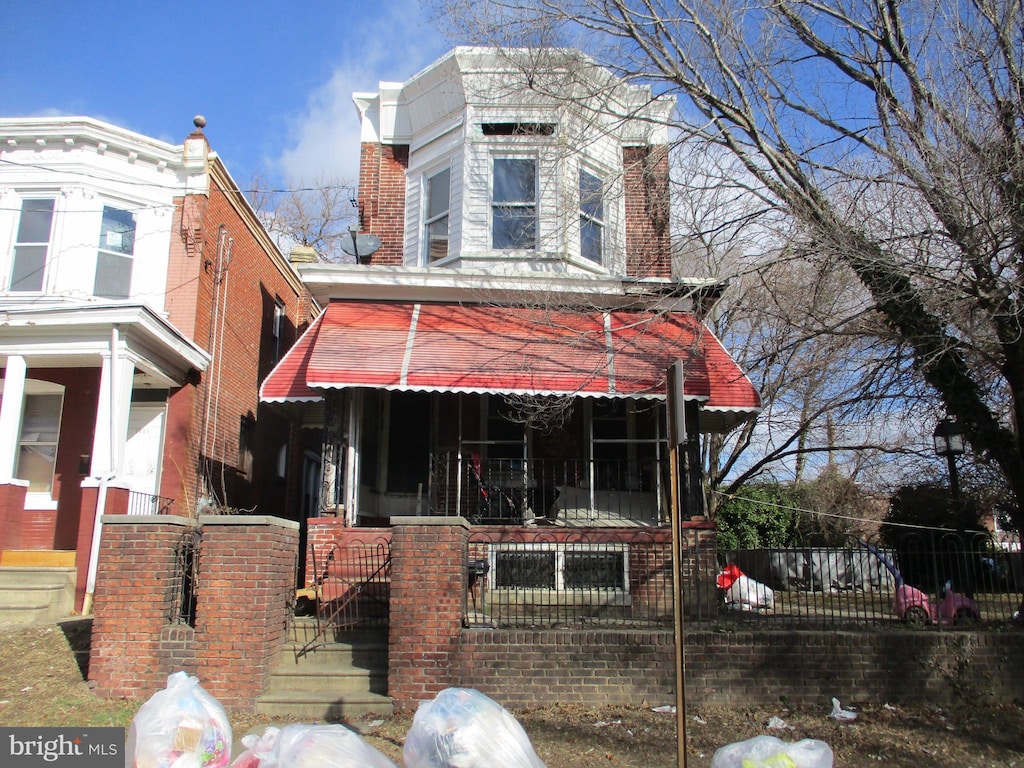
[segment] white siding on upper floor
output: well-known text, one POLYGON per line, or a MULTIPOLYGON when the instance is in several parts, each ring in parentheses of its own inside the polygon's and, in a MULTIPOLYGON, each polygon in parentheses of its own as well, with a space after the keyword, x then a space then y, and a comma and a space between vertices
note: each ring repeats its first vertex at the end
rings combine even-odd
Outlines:
POLYGON ((37 140, 19 136, 0 145, 0 155, 6 162, 0 165, 0 295, 16 300, 29 300, 41 294, 10 290, 14 250, 23 199, 50 198, 54 200, 53 223, 42 294, 78 301, 93 300, 104 206, 131 213, 136 223, 131 274, 130 301, 146 303, 157 312, 163 312, 175 195, 181 193, 183 179, 165 160, 154 163, 152 147, 147 157, 141 144, 137 152, 123 141, 114 148, 115 138, 108 144, 89 144, 71 134, 64 140, 52 135, 37 140))

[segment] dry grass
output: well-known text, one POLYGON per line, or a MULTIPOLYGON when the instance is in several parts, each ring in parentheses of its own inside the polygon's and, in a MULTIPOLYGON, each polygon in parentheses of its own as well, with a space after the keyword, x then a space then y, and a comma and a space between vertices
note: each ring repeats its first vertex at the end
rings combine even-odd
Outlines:
MULTIPOLYGON (((856 721, 844 725, 829 718, 830 704, 815 702, 793 709, 692 707, 687 716, 688 768, 707 768, 717 747, 766 732, 791 742, 806 737, 824 740, 834 749, 836 768, 857 768, 882 765, 888 768, 923 768, 952 766, 974 768, 1024 766, 1024 708, 1020 706, 972 706, 967 703, 949 708, 908 708, 860 704, 856 721), (782 730, 767 729, 771 717, 780 718, 789 728, 782 730)), ((0 724, 7 726, 128 725, 140 703, 96 697, 82 677, 65 633, 56 625, 0 629, 0 724)), ((652 712, 651 706, 588 708, 577 704, 515 712, 547 768, 572 768, 601 765, 629 768, 669 768, 676 764, 675 716, 652 712)), ((368 719, 349 724, 364 734, 365 739, 401 766, 401 746, 412 719, 407 713, 380 721, 368 719)), ((284 723, 241 713, 230 713, 235 736, 284 723)))

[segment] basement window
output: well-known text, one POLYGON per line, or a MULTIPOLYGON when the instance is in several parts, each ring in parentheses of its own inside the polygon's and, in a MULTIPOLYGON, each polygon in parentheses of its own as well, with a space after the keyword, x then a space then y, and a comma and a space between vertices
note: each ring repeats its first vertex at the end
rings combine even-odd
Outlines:
POLYGON ((626 544, 537 543, 539 544, 495 545, 490 552, 490 568, 494 589, 531 590, 550 590, 559 592, 586 591, 598 591, 628 593, 628 550, 626 544))

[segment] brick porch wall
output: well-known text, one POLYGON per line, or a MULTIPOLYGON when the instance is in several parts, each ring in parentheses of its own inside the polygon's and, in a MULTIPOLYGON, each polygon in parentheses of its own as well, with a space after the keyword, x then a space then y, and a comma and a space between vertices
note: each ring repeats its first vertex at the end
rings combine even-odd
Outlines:
POLYGON ((458 648, 464 611, 469 523, 464 518, 442 517, 393 517, 389 637, 389 693, 397 709, 414 708, 419 701, 432 698, 438 692, 457 683, 455 671, 458 666, 458 648))
POLYGON ((299 523, 266 516, 200 516, 202 531, 199 564, 195 640, 197 658, 201 661, 202 685, 226 707, 251 709, 269 681, 271 669, 285 640, 291 599, 294 594, 298 547, 299 523))
POLYGON ((250 710, 269 679, 270 670, 284 642, 297 565, 298 523, 265 516, 203 516, 198 521, 201 531, 195 629, 169 620, 175 604, 176 570, 175 549, 183 533, 197 521, 165 515, 151 516, 104 515, 104 531, 97 575, 89 673, 99 695, 143 699, 165 687, 167 675, 179 670, 198 675, 204 688, 226 707, 250 710))
POLYGON ((104 528, 96 576, 94 614, 90 652, 89 675, 100 695, 111 697, 147 697, 165 685, 174 655, 166 652, 162 645, 162 633, 172 626, 168 619, 174 602, 175 571, 175 548, 183 534, 195 525, 195 520, 172 516, 132 516, 119 515, 103 517, 104 528))

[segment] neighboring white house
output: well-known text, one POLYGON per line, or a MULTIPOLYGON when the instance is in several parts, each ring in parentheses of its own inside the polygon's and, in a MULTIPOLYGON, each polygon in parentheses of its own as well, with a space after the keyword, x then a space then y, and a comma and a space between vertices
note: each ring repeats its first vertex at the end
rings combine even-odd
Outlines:
MULTIPOLYGON (((86 117, 0 118, 0 392, 0 565, 26 563, 77 566, 79 606, 95 566, 102 513, 159 513, 176 499, 179 514, 194 514, 201 498, 212 493, 210 477, 229 478, 217 487, 220 502, 248 506, 255 465, 277 463, 277 452, 289 441, 287 422, 274 414, 260 421, 257 384, 278 358, 268 350, 287 348, 311 308, 295 273, 275 247, 203 135, 201 119, 182 144, 173 145, 86 117), (263 437, 272 460, 253 448, 263 437)), ((275 471, 263 474, 283 487, 275 471)))

